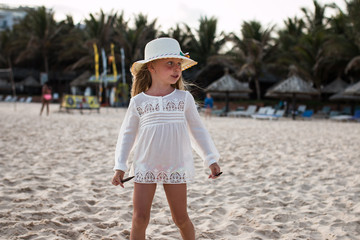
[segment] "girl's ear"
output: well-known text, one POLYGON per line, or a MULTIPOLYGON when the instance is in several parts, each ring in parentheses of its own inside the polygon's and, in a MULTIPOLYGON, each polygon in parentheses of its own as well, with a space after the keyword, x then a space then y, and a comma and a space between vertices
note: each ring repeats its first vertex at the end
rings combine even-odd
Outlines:
POLYGON ((150 63, 147 63, 147 68, 150 72, 154 73, 155 71, 155 70, 154 66, 152 62, 148 62, 150 63))

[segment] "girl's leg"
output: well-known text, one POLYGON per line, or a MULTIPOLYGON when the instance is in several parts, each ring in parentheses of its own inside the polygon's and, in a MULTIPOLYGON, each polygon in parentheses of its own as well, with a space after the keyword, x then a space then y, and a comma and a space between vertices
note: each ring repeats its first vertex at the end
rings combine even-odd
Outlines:
POLYGON ((134 187, 133 200, 133 208, 132 227, 130 235, 130 240, 145 240, 145 235, 146 229, 150 219, 150 212, 153 199, 156 189, 156 184, 143 184, 135 183, 134 187))
POLYGON ((164 188, 174 222, 180 230, 183 240, 195 240, 195 232, 194 227, 188 215, 187 210, 187 188, 186 184, 163 184, 164 188))
POLYGON ((41 106, 40 116, 41 116, 44 108, 45 104, 46 103, 42 102, 42 108, 41 106))
POLYGON ((47 111, 47 115, 49 115, 49 102, 46 103, 47 111))

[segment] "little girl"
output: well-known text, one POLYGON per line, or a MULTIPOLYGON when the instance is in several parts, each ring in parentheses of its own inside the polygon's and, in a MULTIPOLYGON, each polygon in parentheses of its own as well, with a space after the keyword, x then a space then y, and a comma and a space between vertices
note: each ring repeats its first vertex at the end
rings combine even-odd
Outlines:
POLYGON ((182 71, 198 64, 181 51, 179 43, 175 39, 169 38, 158 38, 148 43, 145 48, 145 60, 135 62, 131 68, 133 80, 130 103, 121 127, 117 143, 115 157, 115 173, 112 180, 112 185, 124 187, 123 178, 128 168, 126 163, 132 149, 134 153, 130 174, 134 176, 133 210, 132 227, 129 239, 145 239, 145 233, 150 217, 150 210, 157 183, 162 184, 164 188, 174 222, 180 230, 183 239, 195 239, 195 230, 187 212, 187 184, 194 179, 194 166, 192 152, 192 146, 202 158, 205 164, 211 171, 209 178, 216 179, 220 173, 220 168, 218 164, 219 154, 208 132, 204 127, 197 111, 193 96, 189 92, 185 91, 182 76, 182 71))

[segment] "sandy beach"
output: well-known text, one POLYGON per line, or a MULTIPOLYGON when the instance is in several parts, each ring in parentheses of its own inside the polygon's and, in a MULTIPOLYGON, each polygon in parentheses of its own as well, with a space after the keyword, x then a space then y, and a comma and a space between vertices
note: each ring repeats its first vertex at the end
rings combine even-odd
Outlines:
MULTIPOLYGON (((213 117, 210 121, 203 119, 222 157, 221 164, 223 175, 217 180, 208 180, 208 170, 203 168, 202 160, 196 155, 195 162, 197 173, 195 182, 188 185, 188 202, 189 214, 195 226, 197 239, 330 239, 360 239, 360 123, 333 122, 328 120, 300 121, 285 120, 273 121, 213 117)), ((15 112, 13 103, 0 103, 0 239, 35 239, 39 240, 72 239, 128 239, 131 225, 133 182, 126 183, 125 189, 111 185, 114 150, 119 129, 126 110, 101 108, 100 114, 85 111, 83 115, 76 111, 71 113, 59 112, 59 104, 50 105, 50 116, 39 116, 40 104, 17 103, 15 112)), ((172 220, 163 189, 159 184, 154 200, 146 239, 169 240, 182 239, 172 220)))

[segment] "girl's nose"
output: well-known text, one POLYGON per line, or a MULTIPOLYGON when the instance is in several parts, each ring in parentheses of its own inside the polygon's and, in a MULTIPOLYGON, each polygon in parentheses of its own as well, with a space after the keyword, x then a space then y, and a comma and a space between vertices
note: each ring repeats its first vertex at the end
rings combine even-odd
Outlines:
POLYGON ((176 64, 174 68, 175 68, 175 70, 181 71, 181 64, 176 64))

